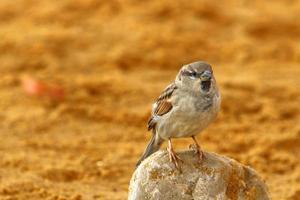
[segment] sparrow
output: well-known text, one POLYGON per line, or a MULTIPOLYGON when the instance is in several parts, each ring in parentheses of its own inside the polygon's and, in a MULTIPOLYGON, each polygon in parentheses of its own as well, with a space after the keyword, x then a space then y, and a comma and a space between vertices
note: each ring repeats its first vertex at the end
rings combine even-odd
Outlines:
POLYGON ((185 65, 181 68, 174 81, 168 86, 164 90, 153 105, 152 108, 151 116, 148 122, 148 131, 152 130, 152 136, 142 156, 137 163, 137 166, 146 158, 158 150, 164 141, 168 141, 168 145, 167 149, 170 161, 174 163, 176 168, 181 169, 177 161, 182 161, 176 154, 173 148, 171 140, 174 138, 184 138, 191 137, 194 142, 195 152, 199 157, 199 162, 201 162, 204 156, 199 143, 197 141, 195 136, 205 129, 217 116, 220 109, 221 97, 213 72, 212 67, 207 63, 203 61, 199 61, 185 65))

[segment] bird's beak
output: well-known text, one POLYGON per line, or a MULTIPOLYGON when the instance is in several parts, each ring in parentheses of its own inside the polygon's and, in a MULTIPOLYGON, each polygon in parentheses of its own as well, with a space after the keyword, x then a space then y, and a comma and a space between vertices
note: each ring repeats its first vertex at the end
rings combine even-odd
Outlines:
POLYGON ((212 77, 212 72, 208 70, 207 70, 203 72, 200 76, 201 81, 209 81, 212 77))

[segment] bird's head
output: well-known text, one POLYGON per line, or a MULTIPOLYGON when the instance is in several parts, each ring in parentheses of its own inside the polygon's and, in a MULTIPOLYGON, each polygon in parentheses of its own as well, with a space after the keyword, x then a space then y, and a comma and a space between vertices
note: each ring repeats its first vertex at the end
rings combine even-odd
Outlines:
POLYGON ((182 88, 188 90, 192 90, 193 92, 205 94, 213 93, 216 87, 216 82, 213 74, 212 67, 207 63, 202 61, 198 61, 190 64, 184 65, 179 72, 176 78, 176 82, 181 85, 182 88))

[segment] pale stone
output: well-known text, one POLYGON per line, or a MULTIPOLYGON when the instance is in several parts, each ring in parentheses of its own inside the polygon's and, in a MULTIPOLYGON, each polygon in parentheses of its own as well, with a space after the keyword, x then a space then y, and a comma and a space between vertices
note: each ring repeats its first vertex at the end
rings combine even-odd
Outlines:
POLYGON ((182 172, 176 169, 173 163, 170 162, 167 151, 158 151, 141 163, 134 173, 130 182, 129 195, 128 199, 131 200, 207 200, 213 199, 222 200, 228 199, 237 200, 267 200, 269 199, 266 185, 257 174, 254 170, 249 167, 243 165, 232 159, 212 153, 204 152, 205 158, 200 165, 197 155, 191 149, 190 151, 178 152, 177 155, 184 161, 179 163, 181 166, 182 172))

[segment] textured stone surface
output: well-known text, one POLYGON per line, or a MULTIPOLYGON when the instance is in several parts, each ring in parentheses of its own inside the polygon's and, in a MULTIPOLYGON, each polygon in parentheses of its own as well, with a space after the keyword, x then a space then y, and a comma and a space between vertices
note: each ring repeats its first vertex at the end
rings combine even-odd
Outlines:
POLYGON ((169 162, 167 151, 158 151, 143 162, 141 164, 134 173, 130 183, 129 194, 128 200, 156 199, 173 200, 198 200, 217 199, 221 200, 226 199, 241 199, 239 200, 250 199, 265 200, 269 199, 267 189, 265 184, 258 176, 254 170, 235 161, 229 158, 212 153, 205 152, 205 158, 200 165, 193 151, 189 151, 179 152, 178 154, 183 161, 181 164, 182 170, 181 174, 174 166, 174 164, 169 162))

